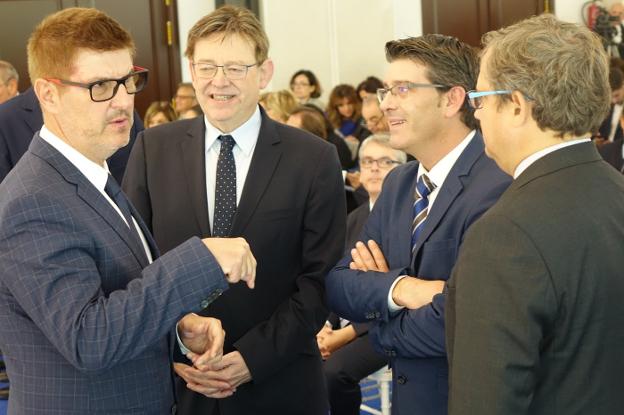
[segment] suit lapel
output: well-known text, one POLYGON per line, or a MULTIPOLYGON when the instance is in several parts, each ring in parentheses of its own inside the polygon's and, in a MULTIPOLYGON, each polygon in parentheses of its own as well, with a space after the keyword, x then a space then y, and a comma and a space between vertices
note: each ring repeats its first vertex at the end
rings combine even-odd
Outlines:
POLYGON ((210 236, 210 230, 208 212, 206 189, 206 174, 205 161, 206 157, 205 140, 205 126, 203 117, 198 117, 189 130, 187 131, 187 135, 181 143, 182 155, 184 163, 183 168, 186 176, 186 180, 182 180, 188 185, 188 193, 190 197, 192 208, 199 226, 202 236, 210 236))
POLYGON ((281 157, 282 152, 279 145, 280 141, 274 122, 269 119, 261 109, 262 120, 259 135, 248 172, 234 219, 232 227, 231 235, 235 236, 242 234, 258 205, 269 184, 281 157))
MULTIPOLYGON (((30 147, 32 152, 48 162, 52 166, 63 176, 66 181, 75 185, 77 194, 80 198, 102 217, 119 236, 125 243, 134 255, 143 268, 149 264, 143 247, 120 216, 104 197, 73 164, 52 146, 39 137, 37 132, 30 147)), ((140 218, 137 212, 133 211, 134 218, 140 218)), ((145 238, 149 239, 149 233, 147 233, 145 238)))
POLYGON ((418 241, 417 240, 415 254, 418 254, 418 252, 442 219, 452 203, 463 190, 463 185, 460 177, 468 175, 472 167, 484 150, 484 145, 480 134, 476 133, 469 144, 464 150, 451 169, 445 180, 441 185, 439 192, 435 199, 434 203, 425 221, 423 230, 418 241))

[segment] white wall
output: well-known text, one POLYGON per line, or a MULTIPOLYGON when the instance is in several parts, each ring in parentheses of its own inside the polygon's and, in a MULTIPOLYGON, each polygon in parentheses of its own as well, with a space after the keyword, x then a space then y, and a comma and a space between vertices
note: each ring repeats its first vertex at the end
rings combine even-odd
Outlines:
MULTIPOLYGON (((331 87, 341 83, 357 84, 369 75, 383 76, 385 65, 384 45, 387 41, 400 37, 422 35, 421 0, 261 0, 261 17, 271 45, 269 54, 275 64, 275 74, 267 89, 274 90, 288 88, 291 75, 299 69, 310 69, 317 75, 324 89, 323 100, 327 100, 331 87)), ((214 10, 214 0, 178 0, 178 13, 181 53, 185 50, 188 30, 202 16, 214 10)), ((190 80, 186 58, 182 56, 183 81, 190 80)))
POLYGON ((583 19, 581 13, 582 6, 588 1, 586 0, 554 0, 555 14, 559 19, 571 22, 583 23, 583 19))

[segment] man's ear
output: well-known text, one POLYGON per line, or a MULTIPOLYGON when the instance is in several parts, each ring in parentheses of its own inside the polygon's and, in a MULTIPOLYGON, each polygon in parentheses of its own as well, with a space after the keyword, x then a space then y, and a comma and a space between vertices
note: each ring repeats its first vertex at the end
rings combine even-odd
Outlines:
POLYGON ((38 77, 35 81, 33 88, 41 107, 45 112, 52 113, 56 113, 60 112, 60 97, 58 88, 50 81, 38 77))
POLYGON ((12 97, 16 95, 18 90, 18 80, 13 78, 8 81, 7 86, 11 96, 12 97))
POLYGON ((454 86, 449 90, 445 93, 446 101, 445 108, 447 117, 452 117, 460 111, 465 104, 466 97, 467 93, 462 87, 458 86, 454 86))
POLYGON ((259 69, 259 83, 260 89, 264 89, 268 85, 272 78, 274 71, 274 65, 271 59, 267 58, 260 66, 259 69))
POLYGON ((528 122, 528 121, 532 119, 532 106, 529 100, 522 92, 518 91, 513 91, 511 95, 511 102, 507 102, 509 107, 512 112, 511 117, 511 121, 513 126, 521 126, 528 122))

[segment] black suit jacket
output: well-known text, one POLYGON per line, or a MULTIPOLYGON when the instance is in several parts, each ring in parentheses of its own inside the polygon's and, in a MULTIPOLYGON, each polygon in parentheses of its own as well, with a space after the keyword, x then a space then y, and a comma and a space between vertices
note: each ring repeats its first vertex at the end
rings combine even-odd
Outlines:
MULTIPOLYGON (((340 256, 343 250, 346 214, 340 165, 334 146, 308 133, 272 121, 262 112, 261 128, 230 235, 246 238, 258 262, 256 287, 253 291, 238 283, 206 309, 203 313, 220 319, 227 334, 223 353, 239 350, 253 376, 253 381, 239 386, 232 397, 218 401, 220 414, 319 414, 327 412, 326 394, 320 357, 315 337, 329 315, 324 300, 324 280, 327 273, 340 256)), ((123 186, 130 199, 141 213, 162 251, 166 252, 191 236, 209 237, 205 165, 205 119, 201 118, 176 122, 149 129, 140 134, 131 155, 123 186)), ((180 382, 178 411, 183 414, 209 413, 217 402, 190 391, 180 382)))
MULTIPOLYGON (((607 116, 603 121, 599 128, 599 135, 605 139, 608 139, 611 131, 611 120, 613 115, 614 105, 612 104, 609 112, 607 116)), ((614 140, 620 140, 624 138, 624 133, 620 123, 618 122, 616 126, 616 130, 614 136, 614 140)))
MULTIPOLYGON (((23 93, 0 105, 0 183, 26 151, 34 135, 43 125, 42 111, 33 89, 31 87, 23 93)), ((131 130, 129 144, 120 149, 107 160, 109 170, 119 183, 121 183, 130 151, 138 133, 144 129, 143 123, 135 110, 134 117, 134 123, 131 130)))
POLYGON ((535 415, 612 414, 621 413, 624 403, 624 395, 619 387, 624 367, 622 352, 624 348, 624 254, 624 178, 601 159, 592 143, 581 143, 558 150, 539 159, 520 175, 492 208, 469 229, 448 287, 446 318, 447 349, 450 367, 449 414, 530 414, 535 415))

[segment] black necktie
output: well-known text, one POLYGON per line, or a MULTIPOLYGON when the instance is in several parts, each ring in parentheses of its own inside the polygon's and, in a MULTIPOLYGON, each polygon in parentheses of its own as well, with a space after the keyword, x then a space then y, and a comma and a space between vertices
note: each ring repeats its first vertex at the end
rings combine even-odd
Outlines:
POLYGON ((114 178, 110 173, 105 186, 105 191, 108 195, 118 207, 125 219, 132 234, 136 236, 137 240, 141 243, 141 247, 143 246, 133 221, 130 209, 126 198, 120 187, 114 178))
POLYGON ((236 211, 236 168, 232 150, 235 144, 233 137, 229 135, 224 135, 219 137, 221 141, 221 148, 217 164, 215 194, 215 201, 212 236, 217 237, 225 237, 229 236, 234 215, 236 211))

